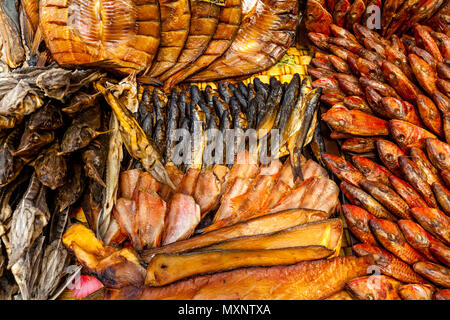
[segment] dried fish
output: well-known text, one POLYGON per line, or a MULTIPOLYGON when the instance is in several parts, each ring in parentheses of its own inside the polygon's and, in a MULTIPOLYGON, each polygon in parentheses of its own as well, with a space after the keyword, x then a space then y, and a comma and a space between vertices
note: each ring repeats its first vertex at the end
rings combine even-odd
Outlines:
POLYGON ((68 175, 67 182, 62 186, 58 188, 56 193, 55 200, 55 206, 58 212, 62 212, 74 204, 81 196, 83 192, 85 184, 83 172, 81 164, 77 158, 76 161, 72 161, 70 164, 70 172, 68 175))
POLYGON ((60 149, 58 141, 55 141, 46 151, 39 155, 37 159, 35 160, 34 165, 37 177, 42 184, 54 190, 64 185, 67 182, 68 168, 67 160, 64 156, 60 155, 60 149))

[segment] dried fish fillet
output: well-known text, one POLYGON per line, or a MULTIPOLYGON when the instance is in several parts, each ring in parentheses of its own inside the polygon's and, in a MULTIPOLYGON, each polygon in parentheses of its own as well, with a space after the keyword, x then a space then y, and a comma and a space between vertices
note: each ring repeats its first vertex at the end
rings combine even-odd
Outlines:
POLYGON ((236 37, 228 50, 217 60, 206 69, 191 77, 190 80, 197 81, 214 80, 256 73, 264 70, 275 64, 284 54, 291 45, 294 40, 298 19, 298 2, 294 0, 277 1, 273 0, 256 0, 252 1, 245 1, 244 6, 249 6, 246 16, 244 16, 243 21, 236 37))

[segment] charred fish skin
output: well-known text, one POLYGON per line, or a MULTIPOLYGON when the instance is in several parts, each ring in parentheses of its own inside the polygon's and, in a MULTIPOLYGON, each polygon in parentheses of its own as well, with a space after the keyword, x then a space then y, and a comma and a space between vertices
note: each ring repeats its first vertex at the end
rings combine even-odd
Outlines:
POLYGON ((233 43, 223 55, 204 70, 190 77, 190 81, 196 81, 215 80, 233 77, 239 75, 253 74, 266 69, 276 63, 293 43, 298 19, 298 2, 291 0, 282 1, 264 0, 257 0, 254 5, 255 11, 248 11, 256 14, 254 19, 248 19, 244 20, 233 43), (244 45, 248 43, 249 39, 257 40, 252 48, 244 45), (271 27, 265 26, 265 19, 269 19, 271 27), (276 39, 276 45, 273 45, 272 39, 276 39), (259 35, 257 39, 252 35, 259 35))
POLYGON ((167 126, 165 146, 165 162, 167 163, 173 160, 173 147, 176 141, 174 135, 177 128, 180 115, 179 109, 177 105, 178 96, 178 92, 176 89, 172 89, 170 100, 168 105, 167 122, 167 126))

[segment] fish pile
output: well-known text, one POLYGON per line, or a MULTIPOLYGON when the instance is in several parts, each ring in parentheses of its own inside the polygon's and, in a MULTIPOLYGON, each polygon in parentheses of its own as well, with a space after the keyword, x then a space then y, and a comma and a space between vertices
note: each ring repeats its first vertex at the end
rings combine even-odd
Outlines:
POLYGON ((219 164, 209 171, 191 168, 184 174, 172 164, 166 164, 167 170, 178 189, 173 190, 157 182, 152 176, 138 169, 121 172, 118 199, 112 213, 119 227, 108 243, 97 238, 91 230, 80 224, 73 224, 63 236, 63 242, 75 255, 81 265, 104 284, 104 299, 325 299, 343 290, 347 281, 367 274, 373 261, 371 257, 337 257, 342 240, 343 221, 331 217, 338 202, 338 186, 326 177, 328 173, 318 163, 302 158, 303 180, 295 181, 290 161, 273 160, 269 165, 259 165, 242 159, 252 156, 248 151, 242 151, 231 169, 219 164), (213 223, 205 226, 198 223, 207 216, 208 210, 215 211, 213 223))
MULTIPOLYGON (((241 81, 235 84, 228 82, 218 82, 216 90, 208 86, 202 91, 195 84, 182 90, 175 87, 167 97, 162 90, 155 88, 151 94, 149 90, 144 90, 139 108, 135 116, 149 140, 153 140, 157 150, 161 155, 164 163, 174 163, 184 172, 191 168, 208 170, 216 164, 226 164, 231 167, 239 152, 247 148, 257 147, 258 161, 267 163, 274 158, 280 158, 288 154, 294 155, 292 159, 293 166, 300 176, 298 156, 303 148, 313 140, 318 149, 323 148, 323 140, 316 134, 318 106, 321 89, 311 89, 308 79, 301 81, 299 75, 295 74, 289 83, 282 83, 274 77, 270 77, 270 83, 264 83, 257 78, 247 86, 241 81), (185 156, 178 151, 185 139, 189 150, 185 156), (274 139, 272 130, 276 130, 279 137, 276 144, 270 144, 274 139), (190 141, 183 133, 181 129, 190 135, 190 141), (256 146, 250 146, 250 141, 255 141, 256 146)), ((320 160, 320 153, 315 153, 316 158, 320 160)))
POLYGON ((62 290, 61 283, 74 276, 79 267, 69 270, 69 255, 60 241, 72 210, 81 206, 93 227, 99 213, 99 206, 102 202, 105 184, 104 175, 108 150, 108 134, 110 110, 102 107, 90 84, 105 74, 92 70, 70 71, 53 66, 45 67, 22 67, 0 76, 0 184, 0 281, 10 284, 1 288, 15 288, 1 294, 6 299, 45 299, 57 296, 62 290))
POLYGON ((267 69, 276 63, 293 43, 299 18, 298 2, 294 0, 226 0, 222 2, 198 0, 129 0, 107 1, 98 7, 96 2, 78 0, 69 2, 61 0, 44 0, 39 3, 39 23, 43 38, 53 57, 61 66, 74 67, 87 64, 105 68, 118 73, 141 73, 141 80, 153 84, 164 84, 164 89, 169 90, 186 79, 193 80, 214 80, 253 74, 267 69))
POLYGON ((450 155, 448 113, 450 109, 449 89, 450 71, 450 43, 448 23, 442 23, 450 10, 448 1, 408 1, 404 2, 386 1, 322 1, 308 0, 306 22, 310 44, 315 53, 309 73, 315 78, 311 86, 324 90, 320 101, 330 109, 322 115, 322 120, 332 129, 330 137, 337 141, 343 152, 342 157, 326 153, 321 156, 327 166, 341 182, 340 188, 346 199, 340 210, 352 233, 361 243, 351 247, 357 256, 373 256, 381 275, 358 278, 347 283, 346 290, 355 299, 448 299, 450 284, 450 207, 448 201, 450 194, 446 160, 450 155), (370 27, 371 5, 382 9, 380 34, 370 27), (321 17, 317 21, 312 17, 321 17))

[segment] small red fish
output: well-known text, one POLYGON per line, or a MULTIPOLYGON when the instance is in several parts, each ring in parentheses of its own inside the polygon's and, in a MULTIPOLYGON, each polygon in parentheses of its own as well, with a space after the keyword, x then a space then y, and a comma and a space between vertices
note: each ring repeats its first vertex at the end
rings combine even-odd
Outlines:
POLYGON ((438 88, 441 92, 447 96, 450 96, 450 81, 442 79, 437 79, 436 84, 438 88))
POLYGON ((438 209, 434 208, 412 208, 410 211, 411 215, 419 222, 422 227, 447 245, 450 245, 450 218, 438 209))
POLYGON ((450 170, 450 145, 437 139, 432 138, 428 138, 426 141, 426 149, 428 157, 434 166, 439 170, 450 170))
POLYGON ((427 261, 424 257, 412 247, 408 244, 399 227, 396 223, 388 220, 380 219, 372 219, 368 222, 370 227, 377 240, 381 243, 383 247, 405 262, 409 264, 413 264, 419 261, 427 261))
POLYGON ((350 73, 350 69, 347 62, 342 59, 341 58, 334 55, 330 55, 329 58, 330 61, 335 69, 340 73, 350 73))
POLYGON ((434 299, 437 300, 450 300, 450 289, 443 289, 438 291, 437 291, 434 296, 434 299))
POLYGON ((335 24, 331 24, 330 27, 332 34, 336 37, 338 37, 350 40, 356 43, 358 43, 358 41, 354 35, 353 34, 353 33, 342 27, 335 24))
POLYGON ((364 96, 364 94, 361 88, 357 78, 354 77, 347 74, 340 73, 335 75, 335 78, 338 80, 339 86, 346 95, 353 96, 364 96))
POLYGON ((343 101, 344 106, 351 110, 358 110, 362 111, 366 113, 372 114, 372 111, 367 102, 363 97, 357 96, 347 96, 343 101))
POLYGON ((415 271, 423 277, 436 284, 445 288, 450 288, 450 269, 440 265, 434 263, 422 261, 416 263, 413 267, 415 271))
POLYGON ((377 245, 377 242, 371 232, 368 224, 369 220, 375 218, 375 217, 365 210, 359 207, 352 205, 343 205, 340 207, 342 213, 346 220, 348 226, 353 235, 362 242, 368 244, 377 245))
POLYGON ((383 75, 380 68, 377 63, 368 60, 360 57, 349 56, 347 61, 351 70, 355 75, 359 76, 363 76, 367 78, 379 81, 383 81, 383 75))
POLYGON ((338 0, 334 8, 333 15, 333 20, 335 24, 342 27, 345 25, 346 17, 347 13, 350 9, 351 4, 350 4, 349 0, 338 0))
POLYGON ((381 119, 358 110, 349 110, 342 106, 338 107, 333 107, 322 115, 322 119, 326 122, 335 130, 351 134, 365 136, 385 135, 389 134, 388 124, 387 121, 381 119), (370 123, 370 126, 366 125, 370 123))
POLYGON ((443 33, 431 31, 433 32, 429 32, 436 42, 438 46, 443 58, 446 59, 450 59, 450 37, 443 33))
POLYGON ((450 99, 442 93, 439 91, 437 90, 431 94, 431 96, 436 106, 442 113, 446 113, 450 112, 450 99))
POLYGON ((414 106, 408 102, 397 99, 393 97, 385 97, 381 99, 379 106, 380 113, 388 119, 392 119, 403 120, 419 126, 423 125, 418 115, 414 106))
POLYGON ((371 276, 366 276, 354 279, 346 283, 345 287, 352 295, 358 299, 363 300, 401 300, 400 296, 399 296, 397 291, 401 284, 401 282, 389 277, 382 275, 375 275, 371 276))
POLYGON ((429 249, 430 253, 438 260, 442 263, 449 267, 450 267, 450 248, 447 246, 438 241, 436 241, 431 243, 431 245, 429 249))
POLYGON ((416 99, 420 91, 407 77, 399 67, 392 63, 386 60, 384 60, 381 65, 381 69, 383 73, 385 78, 388 82, 397 92, 403 99, 413 103, 416 99))
POLYGON ((407 285, 402 285, 398 290, 398 292, 400 296, 403 300, 432 300, 433 298, 433 293, 435 292, 435 288, 431 285, 427 284, 405 284, 407 285))
POLYGON ((431 99, 424 95, 419 94, 417 97, 416 104, 421 118, 426 127, 438 135, 442 137, 444 134, 443 130, 441 117, 439 111, 436 106, 431 99))
POLYGON ((449 66, 444 63, 439 63, 436 65, 436 69, 439 77, 443 79, 449 80, 450 78, 450 66, 449 66))
POLYGON ((394 143, 390 141, 381 139, 376 141, 376 145, 379 157, 383 163, 389 170, 397 175, 401 174, 400 166, 398 160, 399 157, 405 155, 403 151, 394 143))
POLYGON ((398 10, 405 0, 386 0, 388 1, 384 1, 383 5, 382 18, 381 16, 382 35, 385 36, 387 35, 388 28, 393 18, 396 11, 398 10))
POLYGON ((432 184, 432 189, 437 200, 440 205, 441 209, 449 216, 450 216, 450 190, 449 190, 439 183, 437 182, 436 182, 432 184))
POLYGON ((337 80, 333 78, 322 78, 314 81, 311 84, 313 88, 322 88, 322 92, 325 94, 344 94, 341 90, 340 88, 337 80))
MULTIPOLYGON (((422 88, 430 95, 437 91, 436 83, 437 79, 437 75, 431 66, 418 56, 414 54, 409 54, 408 59, 412 68, 415 77, 422 88)), ((416 97, 419 92, 416 90, 416 97)))
MULTIPOLYGON (((398 36, 394 34, 391 38, 391 47, 395 50, 397 50, 403 53, 403 54, 406 58, 407 50, 404 44, 398 36)), ((405 58, 405 62, 407 62, 406 60, 405 58)))
POLYGON ((400 281, 408 283, 427 283, 424 279, 416 273, 413 270, 410 266, 393 255, 387 251, 377 246, 377 244, 372 245, 370 244, 357 244, 352 247, 352 249, 358 256, 362 256, 371 255, 374 259, 375 263, 381 270, 382 274, 392 277, 400 281))
POLYGON ((329 106, 334 106, 340 103, 344 100, 345 96, 343 93, 329 93, 327 94, 322 94, 320 98, 321 102, 322 102, 329 106))
POLYGON ((341 157, 330 154, 322 154, 322 159, 327 166, 340 180, 345 181, 359 187, 359 182, 365 178, 363 176, 352 164, 341 157))
POLYGON ((439 176, 438 170, 431 164, 426 155, 421 148, 413 147, 408 151, 412 161, 415 163, 416 167, 419 171, 419 173, 424 180, 430 185, 436 182, 441 183, 442 182, 439 176))
POLYGON ((415 25, 413 29, 415 38, 417 43, 431 54, 432 54, 435 59, 440 62, 442 62, 443 58, 440 51, 438 46, 434 39, 425 27, 417 24, 418 25, 415 25))
POLYGON ((341 146, 341 149, 347 151, 362 154, 360 153, 365 153, 373 151, 376 149, 375 142, 379 139, 378 137, 370 138, 357 137, 355 138, 350 138, 345 140, 341 146))
POLYGON ((354 53, 350 51, 339 46, 333 45, 334 44, 329 44, 329 50, 335 55, 341 58, 346 61, 348 61, 348 57, 350 56, 357 57, 357 54, 354 53))
POLYGON ((338 37, 331 37, 328 39, 328 43, 336 45, 346 49, 347 50, 356 54, 357 54, 362 47, 360 44, 352 40, 344 38, 338 37))
POLYGON ((420 225, 415 222, 411 220, 400 220, 397 222, 403 234, 410 245, 424 256, 430 261, 437 262, 437 261, 431 253, 430 250, 431 244, 439 241, 423 229, 420 225))
POLYGON ((434 70, 438 69, 437 68, 438 61, 436 61, 432 55, 425 50, 414 45, 415 46, 410 46, 408 49, 409 54, 414 54, 421 58, 423 60, 434 70))
POLYGON ((407 150, 407 149, 415 146, 421 148, 425 147, 425 142, 427 138, 436 138, 436 136, 430 132, 418 126, 405 121, 399 120, 389 120, 389 126, 391 134, 395 140, 402 150, 407 150))
POLYGON ((318 67, 320 68, 308 68, 308 71, 311 76, 316 79, 326 78, 330 78, 334 76, 335 72, 327 69, 322 68, 318 67))
POLYGON ((365 12, 366 8, 366 0, 355 0, 351 5, 346 17, 346 28, 350 30, 352 29, 353 24, 358 23, 360 22, 365 12))
POLYGON ((386 46, 390 45, 390 42, 382 37, 376 32, 370 29, 362 24, 354 24, 353 26, 353 30, 355 35, 361 44, 362 43, 363 43, 365 39, 368 39, 381 45, 386 46))
POLYGON ((390 183, 396 191, 405 201, 411 207, 426 207, 427 204, 421 197, 414 189, 414 188, 405 181, 393 175, 392 174, 389 178, 390 183))
MULTIPOLYGON (((407 79, 413 79, 413 73, 408 61, 407 57, 405 53, 406 49, 402 48, 397 49, 396 47, 392 46, 388 46, 385 48, 386 60, 394 64, 402 70, 404 74, 409 78, 407 79), (401 51, 404 49, 405 51, 401 51)), ((403 45, 397 36, 397 40, 399 44, 403 45)))
POLYGON ((401 171, 403 175, 407 181, 422 197, 429 206, 435 208, 438 206, 435 198, 430 186, 422 176, 416 164, 404 156, 400 156, 398 159, 400 165, 401 171))
POLYGON ((308 31, 321 33, 326 35, 330 35, 330 25, 334 19, 332 17, 322 5, 318 1, 314 0, 308 0, 306 4, 306 13, 305 26, 308 31))
POLYGON ((367 158, 358 156, 352 156, 352 160, 357 169, 362 173, 367 180, 381 183, 386 185, 390 185, 389 175, 391 177, 391 172, 384 167, 367 158))
POLYGON ((408 211, 409 209, 409 205, 392 189, 386 185, 378 182, 371 181, 367 180, 362 180, 359 184, 363 189, 371 195, 386 208, 393 214, 399 218, 406 219, 412 219, 408 211))
POLYGON ((381 96, 386 97, 394 97, 398 99, 402 99, 401 98, 393 88, 387 84, 379 80, 375 80, 375 79, 362 76, 359 80, 362 87, 364 88, 371 87, 377 91, 381 96))
POLYGON ((320 68, 326 69, 330 71, 335 72, 335 70, 328 58, 328 55, 327 55, 323 57, 314 57, 311 61, 312 64, 317 67, 320 68))

